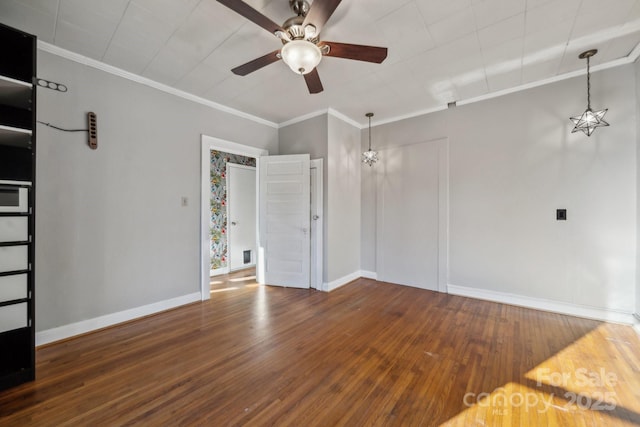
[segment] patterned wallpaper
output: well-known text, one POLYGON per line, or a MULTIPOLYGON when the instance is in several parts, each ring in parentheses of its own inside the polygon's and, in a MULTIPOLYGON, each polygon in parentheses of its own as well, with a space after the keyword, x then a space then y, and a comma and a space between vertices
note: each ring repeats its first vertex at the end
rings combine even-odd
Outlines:
POLYGON ((211 188, 210 209, 211 213, 210 226, 211 245, 210 243, 211 270, 228 267, 227 244, 227 204, 226 181, 226 163, 232 163, 255 167, 256 163, 255 158, 212 150, 210 161, 210 182, 211 188))

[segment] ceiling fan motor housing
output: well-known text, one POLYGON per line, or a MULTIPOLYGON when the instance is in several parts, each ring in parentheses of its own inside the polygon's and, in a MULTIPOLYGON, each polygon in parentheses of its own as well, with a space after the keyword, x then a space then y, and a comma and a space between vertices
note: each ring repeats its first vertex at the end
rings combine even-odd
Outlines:
POLYGON ((293 11, 295 13, 299 16, 306 16, 309 10, 309 3, 305 0, 290 0, 289 3, 290 3, 290 7, 293 11))
POLYGON ((303 26, 305 18, 304 16, 294 16, 285 21, 282 26, 286 33, 279 31, 275 33, 277 37, 281 39, 285 43, 291 40, 303 40, 305 39, 314 43, 318 43, 319 39, 314 25, 310 24, 303 26))
POLYGON ((305 38, 305 33, 304 28, 302 25, 304 20, 304 16, 296 16, 286 20, 283 25, 283 27, 288 33, 292 40, 301 39, 305 38))

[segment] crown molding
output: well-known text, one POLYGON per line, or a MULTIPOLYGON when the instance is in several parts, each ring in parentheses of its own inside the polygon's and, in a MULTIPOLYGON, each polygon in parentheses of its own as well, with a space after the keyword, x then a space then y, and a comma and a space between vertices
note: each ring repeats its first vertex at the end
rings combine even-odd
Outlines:
POLYGON ((328 109, 320 109, 322 110, 317 110, 294 118, 281 123, 278 126, 278 128, 282 128, 298 123, 308 120, 312 118, 328 114, 328 109))
POLYGON ((161 91, 214 109, 226 113, 277 129, 278 124, 244 112, 186 92, 124 70, 117 67, 106 64, 102 62, 59 47, 42 41, 38 39, 38 49, 58 56, 111 74, 161 91))
POLYGON ((332 116, 341 120, 361 130, 366 128, 368 126, 366 125, 362 125, 356 121, 347 116, 332 108, 328 108, 327 113, 332 116))
POLYGON ((298 123, 320 116, 325 115, 330 115, 343 121, 361 130, 367 127, 352 119, 346 115, 334 109, 329 107, 329 108, 319 110, 303 115, 294 118, 281 123, 278 126, 278 128, 282 128, 298 123))
MULTIPOLYGON (((305 114, 280 123, 276 123, 183 91, 141 76, 67 50, 51 44, 38 40, 38 49, 103 71, 162 91, 196 103, 264 125, 278 129, 292 125, 324 114, 331 115, 352 125, 361 130, 366 128, 368 124, 362 124, 346 115, 330 107, 305 114)), ((586 70, 579 70, 538 81, 468 99, 457 100, 457 107, 487 100, 580 76, 586 74, 586 70)), ((372 121, 372 126, 379 126, 446 110, 447 105, 435 108, 420 110, 410 113, 391 117, 387 119, 372 121)), ((640 43, 624 58, 591 67, 591 71, 595 72, 633 63, 640 57, 640 43)))
MULTIPOLYGON (((580 76, 586 74, 586 70, 580 70, 559 75, 554 77, 525 84, 500 91, 490 93, 476 97, 467 99, 457 100, 456 103, 458 107, 474 103, 488 100, 538 87, 580 76)), ((596 66, 591 67, 591 73, 621 66, 634 63, 640 55, 640 43, 627 57, 596 66)), ((421 110, 403 115, 396 116, 380 121, 372 122, 372 126, 377 126, 417 117, 436 112, 446 110, 448 106, 444 106, 431 109, 421 110)))

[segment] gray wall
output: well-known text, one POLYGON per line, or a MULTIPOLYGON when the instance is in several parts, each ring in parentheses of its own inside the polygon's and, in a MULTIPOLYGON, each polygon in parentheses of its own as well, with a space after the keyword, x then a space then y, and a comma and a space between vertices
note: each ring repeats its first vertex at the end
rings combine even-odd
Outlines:
POLYGON ((328 174, 327 170, 328 160, 328 116, 324 114, 306 120, 283 127, 279 129, 279 154, 283 155, 292 154, 310 154, 310 159, 323 159, 323 215, 324 219, 323 224, 323 281, 326 282, 328 275, 328 265, 329 259, 328 255, 329 243, 327 231, 328 231, 328 210, 329 206, 328 201, 328 174))
POLYGON ((324 223, 323 282, 329 283, 359 271, 360 267, 360 156, 359 148, 360 134, 359 129, 329 114, 325 114, 281 128, 279 132, 279 154, 295 154, 310 153, 312 159, 323 158, 323 199, 324 223))
MULTIPOLYGON (((382 148, 398 145, 405 145, 434 140, 448 135, 448 114, 444 112, 439 112, 407 120, 402 120, 379 126, 372 126, 371 133, 371 139, 372 149, 376 151, 382 148)), ((374 166, 368 167, 363 166, 362 171, 361 218, 361 270, 376 273, 376 215, 377 205, 376 178, 374 166)), ((361 131, 361 151, 368 150, 368 141, 369 130, 366 128, 361 131)))
POLYGON ((360 270, 360 227, 361 205, 360 197, 361 187, 361 170, 363 166, 360 161, 360 129, 329 114, 328 121, 328 201, 329 207, 328 220, 329 258, 327 282, 339 280, 360 270))
MULTIPOLYGON (((377 217, 376 214, 377 210, 376 201, 377 194, 376 189, 376 183, 377 179, 374 169, 375 165, 369 166, 363 165, 361 173, 362 190, 361 195, 361 221, 360 225, 361 237, 361 257, 360 261, 361 269, 368 274, 376 273, 376 233, 375 235, 377 217)), ((364 153, 368 148, 368 138, 365 134, 366 141, 361 149, 364 153)), ((372 146, 372 149, 376 150, 377 146, 372 146)), ((372 129, 372 135, 376 131, 372 129)))
POLYGON ((637 257, 636 270, 636 293, 635 291, 636 300, 635 313, 640 317, 640 62, 636 61, 634 65, 635 69, 636 84, 635 88, 636 100, 636 142, 636 181, 637 209, 636 213, 637 217, 637 238, 636 253, 637 257))
POLYGON ((87 147, 85 133, 65 133, 38 125, 36 245, 36 328, 40 331, 181 296, 199 292, 200 204, 200 135, 204 134, 277 152, 277 129, 219 111, 45 52, 39 51, 38 76, 67 85, 69 92, 62 93, 40 88, 38 92, 38 119, 61 127, 74 128, 86 127, 86 112, 97 112, 99 148, 94 152, 87 147), (181 196, 188 196, 189 206, 180 207, 181 196))
MULTIPOLYGON (((568 117, 582 112, 586 106, 586 80, 584 76, 473 104, 380 126, 373 128, 373 147, 408 144, 448 136, 450 145, 450 231, 449 284, 602 308, 632 312, 634 304, 637 236, 636 195, 636 111, 634 66, 629 65, 592 74, 592 103, 594 108, 610 108, 606 119, 613 125, 598 130, 589 138, 581 133, 572 134, 568 117), (568 222, 555 221, 555 208, 568 208, 568 222)), ((375 216, 375 189, 365 174, 362 189, 362 248, 369 246, 375 241, 375 216)), ((362 265, 365 270, 375 270, 375 251, 363 250, 362 265)), ((366 147, 367 129, 362 132, 362 149, 366 147)))

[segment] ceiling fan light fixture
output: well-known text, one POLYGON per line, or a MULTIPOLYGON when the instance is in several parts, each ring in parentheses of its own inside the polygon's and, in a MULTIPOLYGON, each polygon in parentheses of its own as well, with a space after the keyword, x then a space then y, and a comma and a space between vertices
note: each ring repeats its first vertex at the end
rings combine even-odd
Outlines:
POLYGON ((314 43, 304 40, 294 40, 287 43, 282 47, 281 52, 282 59, 296 74, 307 74, 314 70, 315 68, 320 62, 322 58, 322 52, 314 43))
POLYGON ((281 40, 287 42, 291 41, 291 39, 288 33, 284 31, 278 30, 274 32, 275 36, 281 40))
POLYGON ((305 38, 307 39, 311 39, 315 37, 317 33, 315 25, 309 24, 304 27, 305 38))

